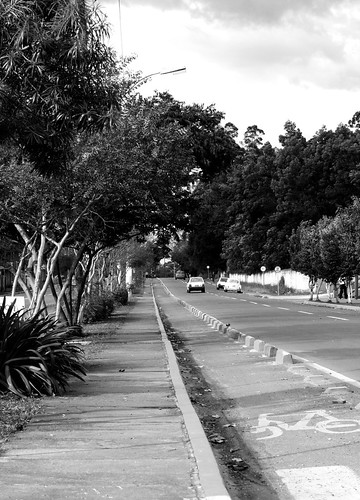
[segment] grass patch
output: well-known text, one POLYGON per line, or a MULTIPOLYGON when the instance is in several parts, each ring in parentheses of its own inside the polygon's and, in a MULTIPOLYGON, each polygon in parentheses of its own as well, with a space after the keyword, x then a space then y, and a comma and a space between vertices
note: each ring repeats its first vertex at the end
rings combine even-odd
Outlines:
MULTIPOLYGON (((242 283, 242 288, 243 292, 258 293, 270 295, 278 295, 278 285, 262 285, 254 283, 242 283)), ((302 295, 308 292, 301 291, 297 291, 284 285, 280 287, 280 295, 302 295)))
POLYGON ((33 416, 39 412, 41 408, 41 400, 29 397, 25 398, 21 398, 12 393, 8 393, 0 395, 0 452, 3 445, 12 433, 23 430, 23 429, 33 416))

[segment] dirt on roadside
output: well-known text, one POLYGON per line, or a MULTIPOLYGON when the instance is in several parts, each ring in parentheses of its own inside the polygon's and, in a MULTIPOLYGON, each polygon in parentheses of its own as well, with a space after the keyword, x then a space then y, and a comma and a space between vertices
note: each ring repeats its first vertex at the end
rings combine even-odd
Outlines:
POLYGON ((169 320, 161 310, 161 317, 169 340, 173 347, 184 383, 191 401, 199 418, 215 456, 226 487, 233 500, 276 500, 278 496, 263 476, 255 458, 244 442, 241 437, 241 429, 236 428, 225 416, 223 409, 231 407, 231 400, 222 400, 214 397, 211 389, 202 374, 201 368, 197 364, 182 338, 181 332, 173 328, 169 320))

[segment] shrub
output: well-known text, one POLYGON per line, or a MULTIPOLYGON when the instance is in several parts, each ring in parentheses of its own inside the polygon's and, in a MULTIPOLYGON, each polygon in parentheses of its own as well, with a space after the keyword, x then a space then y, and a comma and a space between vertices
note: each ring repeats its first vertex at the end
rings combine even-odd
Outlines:
POLYGON ((42 395, 49 395, 58 394, 67 389, 69 377, 73 376, 82 380, 86 373, 82 361, 82 350, 77 346, 71 343, 71 331, 65 326, 59 326, 52 318, 44 318, 40 316, 41 312, 30 319, 25 319, 24 314, 18 311, 14 311, 14 302, 6 309, 4 299, 0 309, 0 392, 6 392, 10 391, 19 396, 42 395))
POLYGON ((122 305, 126 305, 128 302, 128 291, 126 288, 122 287, 118 287, 113 293, 113 296, 115 303, 122 305))
POLYGON ((107 319, 112 313, 114 309, 115 302, 112 294, 105 292, 98 293, 93 293, 90 295, 84 308, 83 317, 83 323, 90 323, 107 319))

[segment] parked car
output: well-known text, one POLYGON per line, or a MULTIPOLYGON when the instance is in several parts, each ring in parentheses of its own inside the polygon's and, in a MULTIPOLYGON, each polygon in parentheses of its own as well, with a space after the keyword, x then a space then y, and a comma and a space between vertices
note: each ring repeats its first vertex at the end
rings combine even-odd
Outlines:
POLYGON ((232 292, 242 293, 242 289, 241 284, 239 279, 233 278, 229 278, 225 284, 224 286, 224 290, 225 292, 229 292, 234 291, 232 292))
POLYGON ((205 293, 205 283, 202 277, 191 277, 187 283, 187 293, 189 293, 193 291, 200 291, 203 293, 205 293))
POLYGON ((218 279, 216 286, 217 290, 222 289, 224 289, 224 286, 226 282, 227 282, 229 278, 222 276, 218 279))
POLYGON ((185 279, 186 276, 184 271, 180 270, 178 270, 177 272, 176 270, 175 276, 175 280, 180 279, 185 279))

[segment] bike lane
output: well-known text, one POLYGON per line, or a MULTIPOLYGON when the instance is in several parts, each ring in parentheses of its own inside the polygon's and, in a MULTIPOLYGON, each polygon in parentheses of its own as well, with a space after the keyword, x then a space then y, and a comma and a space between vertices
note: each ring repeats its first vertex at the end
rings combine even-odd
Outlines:
MULTIPOLYGON (((359 390, 301 363, 292 365, 276 365, 271 358, 265 358, 240 343, 235 342, 191 314, 173 298, 167 295, 160 285, 155 287, 156 299, 167 316, 173 328, 181 338, 205 381, 211 388, 212 397, 220 405, 222 414, 228 424, 237 434, 240 443, 239 447, 243 460, 251 467, 258 466, 276 491, 278 498, 302 500, 321 499, 360 499, 360 485, 359 445, 360 437, 360 395, 359 390)), ((201 407, 201 394, 197 399, 201 407)))

